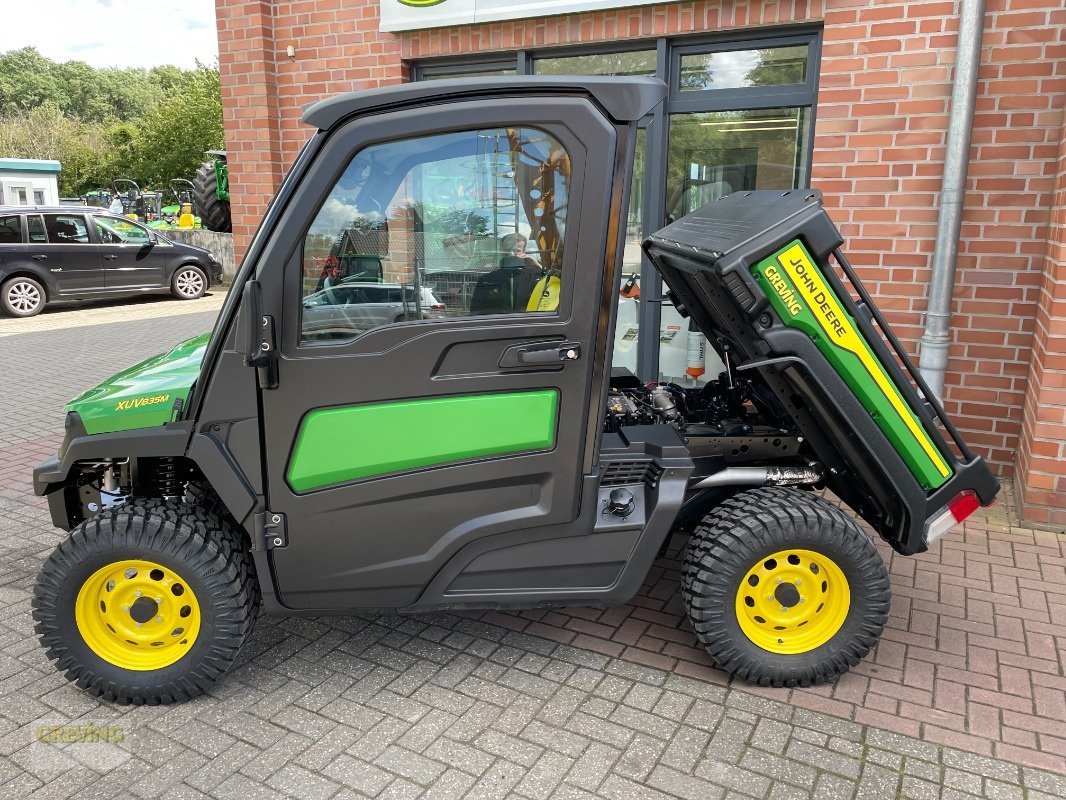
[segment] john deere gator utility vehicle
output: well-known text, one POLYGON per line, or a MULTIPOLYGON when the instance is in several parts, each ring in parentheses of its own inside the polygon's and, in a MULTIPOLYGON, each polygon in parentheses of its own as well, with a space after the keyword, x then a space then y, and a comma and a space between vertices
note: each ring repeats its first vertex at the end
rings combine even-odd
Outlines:
POLYGON ((721 359, 721 375, 686 386, 646 381, 610 367, 637 122, 663 101, 666 86, 652 79, 511 77, 418 83, 340 96, 309 107, 303 121, 316 129, 266 213, 213 330, 126 370, 70 402, 60 452, 35 470, 35 487, 66 534, 39 574, 33 602, 36 631, 57 668, 90 693, 124 703, 169 703, 203 692, 226 671, 251 633, 258 612, 299 615, 626 603, 635 595, 672 531, 687 536, 681 590, 695 636, 722 670, 759 685, 795 686, 830 680, 857 664, 877 641, 889 613, 890 585, 881 556, 845 505, 900 554, 919 554, 997 493, 999 484, 953 428, 848 264, 839 234, 812 190, 735 193, 681 218, 643 242, 675 305, 697 326, 721 359), (428 314, 418 290, 431 276, 447 310, 428 314))

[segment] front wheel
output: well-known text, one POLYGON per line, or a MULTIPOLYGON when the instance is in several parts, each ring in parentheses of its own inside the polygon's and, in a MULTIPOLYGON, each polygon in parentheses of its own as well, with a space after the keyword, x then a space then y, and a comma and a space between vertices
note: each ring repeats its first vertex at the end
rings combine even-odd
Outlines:
POLYGON ((177 269, 172 279, 171 288, 172 293, 176 298, 184 300, 192 300, 203 296, 208 287, 208 281, 205 273, 198 267, 191 265, 185 265, 177 269))
POLYGON ((7 280, 0 288, 0 306, 5 314, 15 317, 30 317, 39 313, 44 307, 46 300, 46 295, 43 286, 36 279, 21 276, 7 280))
POLYGON ((691 538, 684 560, 682 589, 688 613, 698 638, 718 666, 738 678, 763 686, 806 686, 830 681, 859 663, 879 639, 888 617, 891 597, 887 568, 872 542, 843 511, 822 498, 800 490, 778 487, 766 487, 740 493, 708 513, 691 538))
POLYGON ((181 701, 204 692, 226 672, 251 634, 260 601, 253 565, 239 533, 224 520, 190 504, 139 499, 92 518, 76 528, 48 558, 38 577, 32 604, 36 630, 49 658, 78 686, 96 696, 123 704, 157 704, 181 701))

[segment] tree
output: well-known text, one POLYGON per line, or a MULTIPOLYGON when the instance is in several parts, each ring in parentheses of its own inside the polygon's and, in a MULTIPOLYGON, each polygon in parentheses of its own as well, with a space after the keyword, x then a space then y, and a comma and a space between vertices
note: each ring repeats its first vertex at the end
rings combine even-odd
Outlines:
POLYGON ((186 73, 183 83, 146 118, 140 129, 135 168, 137 175, 150 184, 160 186, 167 184, 171 178, 191 176, 203 160, 205 151, 212 149, 221 149, 224 145, 219 72, 201 65, 196 70, 186 73))
POLYGON ((99 187, 109 187, 115 178, 132 178, 145 187, 162 188, 174 177, 191 178, 204 157, 204 151, 224 147, 218 69, 199 64, 191 71, 168 65, 146 69, 96 69, 80 60, 56 63, 29 47, 0 54, 0 157, 55 159, 61 161, 60 194, 71 197, 99 187))

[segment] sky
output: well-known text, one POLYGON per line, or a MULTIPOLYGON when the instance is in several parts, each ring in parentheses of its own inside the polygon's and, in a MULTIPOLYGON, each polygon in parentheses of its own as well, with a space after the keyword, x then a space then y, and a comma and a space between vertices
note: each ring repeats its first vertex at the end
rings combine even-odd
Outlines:
POLYGON ((148 67, 169 63, 184 68, 193 67, 196 59, 212 65, 218 58, 214 0, 55 0, 3 0, 3 21, 0 25, 0 53, 33 45, 44 55, 56 61, 81 60, 95 67, 148 67))

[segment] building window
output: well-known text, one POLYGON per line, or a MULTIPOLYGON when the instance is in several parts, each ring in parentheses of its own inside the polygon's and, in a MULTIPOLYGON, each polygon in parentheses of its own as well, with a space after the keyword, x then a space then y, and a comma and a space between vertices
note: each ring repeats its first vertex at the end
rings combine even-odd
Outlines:
POLYGON ((555 57, 537 57, 534 62, 534 70, 535 74, 554 75, 653 76, 656 76, 656 49, 634 51, 601 53, 555 57))
POLYGON ((808 47, 804 45, 745 50, 722 50, 681 55, 678 88, 682 92, 801 84, 805 84, 808 55, 808 47))
POLYGON ((660 379, 692 386, 717 377, 723 366, 688 323, 662 297, 661 281, 640 251, 640 240, 659 228, 730 192, 754 189, 789 189, 809 186, 821 35, 818 28, 808 28, 750 36, 740 31, 718 36, 666 38, 600 46, 553 48, 413 64, 412 75, 415 80, 463 76, 505 74, 655 76, 667 82, 670 90, 666 104, 640 123, 619 291, 621 295, 614 346, 614 364, 632 369, 645 380, 660 379))

